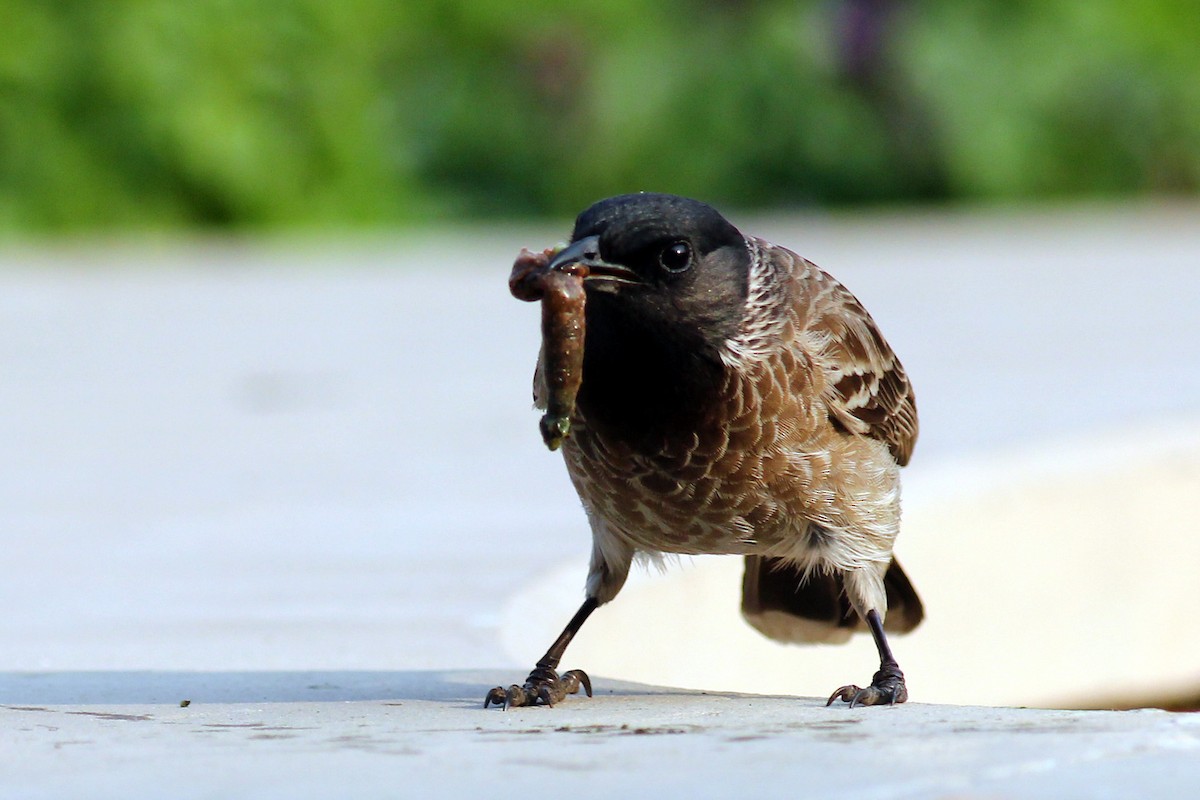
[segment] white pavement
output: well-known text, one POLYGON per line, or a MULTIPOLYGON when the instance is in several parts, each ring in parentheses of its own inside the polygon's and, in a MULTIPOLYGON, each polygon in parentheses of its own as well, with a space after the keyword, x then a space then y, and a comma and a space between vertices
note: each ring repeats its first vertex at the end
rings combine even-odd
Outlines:
MULTIPOLYGON (((847 797, 1181 795, 1200 780, 1199 718, 1154 712, 1061 712, 927 705, 847 711, 780 694, 818 695, 873 671, 869 642, 839 650, 777 648, 738 629, 733 559, 640 577, 587 627, 567 659, 599 676, 707 688, 708 696, 601 681, 598 698, 505 713, 477 708, 488 686, 520 679, 578 603, 589 544, 585 523, 558 459, 542 449, 528 401, 537 312, 507 296, 505 281, 513 253, 562 238, 563 229, 428 234, 349 241, 106 243, 8 247, 0 257, 0 641, 0 728, 4 736, 0 797, 517 795, 537 784, 584 796, 612 795, 645 782, 692 796, 797 793, 847 797)), ((810 257, 843 280, 874 313, 916 383, 923 433, 905 483, 908 515, 899 550, 930 608, 927 627, 895 643, 916 701, 1020 705, 1078 703, 1149 694, 1200 692, 1200 661, 1189 617, 1199 598, 1193 511, 1200 489, 1200 206, 735 220, 810 257)))
POLYGON ((585 798, 635 797, 1006 798, 1191 798, 1200 777, 1200 715, 1173 715, 1163 711, 1075 712, 909 704, 898 708, 828 709, 816 699, 660 690, 601 681, 592 700, 573 700, 556 707, 483 712, 477 691, 492 673, 218 673, 211 675, 124 672, 114 676, 65 675, 21 680, 17 697, 65 700, 84 689, 127 704, 10 705, 3 711, 5 764, 0 796, 36 800, 67 797, 272 798, 322 797, 585 798), (214 698, 181 708, 175 699, 180 692, 214 698))

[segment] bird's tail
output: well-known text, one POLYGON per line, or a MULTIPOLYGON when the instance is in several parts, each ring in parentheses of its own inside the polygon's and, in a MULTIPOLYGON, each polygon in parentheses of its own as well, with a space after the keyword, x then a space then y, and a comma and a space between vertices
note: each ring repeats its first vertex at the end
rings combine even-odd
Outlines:
MULTIPOLYGON (((752 626, 771 639, 793 643, 844 642, 855 632, 868 630, 847 599, 841 574, 804 573, 802 569, 784 559, 758 556, 746 556, 743 582, 742 614, 752 626)), ((924 618, 923 605, 907 576, 897 561, 892 560, 884 578, 888 606, 884 627, 888 632, 906 633, 914 629, 924 618)))

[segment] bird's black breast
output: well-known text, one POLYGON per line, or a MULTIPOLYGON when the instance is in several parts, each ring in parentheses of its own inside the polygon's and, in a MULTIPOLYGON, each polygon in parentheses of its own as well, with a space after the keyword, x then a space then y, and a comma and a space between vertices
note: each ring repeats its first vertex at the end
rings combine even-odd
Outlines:
POLYGON ((590 427, 606 437, 633 445, 637 449, 657 448, 666 440, 687 435, 712 416, 723 381, 724 369, 716 344, 700 333, 663 323, 662 318, 603 291, 589 291, 587 299, 583 378, 577 402, 590 427))

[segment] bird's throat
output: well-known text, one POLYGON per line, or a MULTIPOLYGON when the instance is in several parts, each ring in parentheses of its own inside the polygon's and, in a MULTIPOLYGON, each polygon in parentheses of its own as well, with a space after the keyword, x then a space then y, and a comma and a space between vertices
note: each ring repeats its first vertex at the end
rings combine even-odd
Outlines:
POLYGON ((584 352, 583 380, 577 401, 590 426, 605 436, 629 443, 638 449, 659 447, 665 441, 691 434, 698 422, 706 417, 709 405, 719 394, 724 368, 714 345, 688 330, 663 324, 641 314, 627 314, 623 307, 589 295, 584 352))

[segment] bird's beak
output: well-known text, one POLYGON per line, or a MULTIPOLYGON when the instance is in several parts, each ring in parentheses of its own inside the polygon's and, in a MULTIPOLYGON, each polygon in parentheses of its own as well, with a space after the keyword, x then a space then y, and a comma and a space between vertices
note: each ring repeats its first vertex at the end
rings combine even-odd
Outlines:
POLYGON ((554 256, 550 262, 549 269, 562 271, 581 266, 586 280, 608 280, 624 283, 640 283, 642 278, 634 271, 621 265, 604 261, 600 256, 599 237, 594 235, 573 242, 554 256))

